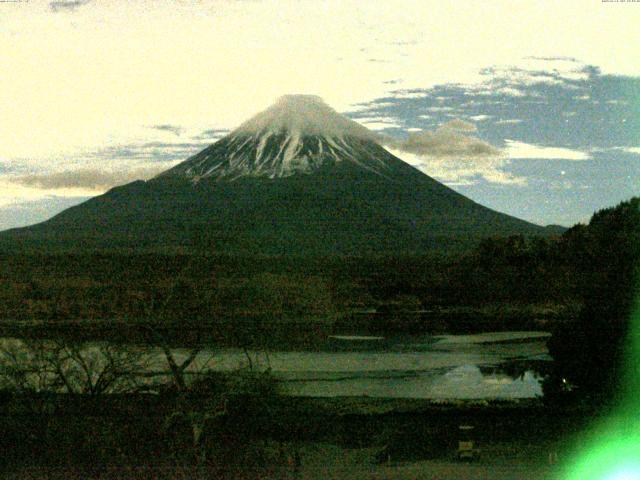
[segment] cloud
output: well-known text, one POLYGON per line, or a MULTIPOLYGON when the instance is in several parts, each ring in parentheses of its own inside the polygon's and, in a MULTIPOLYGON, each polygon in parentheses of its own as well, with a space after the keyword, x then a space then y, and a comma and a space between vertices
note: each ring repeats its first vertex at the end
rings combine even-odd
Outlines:
POLYGON ((541 146, 508 139, 506 139, 506 154, 509 158, 516 159, 554 159, 577 160, 588 160, 592 158, 589 152, 558 147, 541 146))
POLYGON ((29 187, 46 190, 73 189, 93 190, 100 191, 137 180, 151 178, 166 169, 167 165, 159 165, 116 171, 109 171, 91 168, 84 168, 75 170, 25 175, 10 178, 12 182, 29 187))
POLYGON ((29 201, 22 201, 18 203, 3 204, 1 196, 0 199, 0 231, 11 228, 34 224, 44 221, 65 209, 81 203, 89 198, 80 196, 74 197, 68 197, 49 196, 29 201))
POLYGON ((477 127, 473 123, 462 120, 457 118, 447 122, 446 124, 442 125, 441 129, 448 130, 452 130, 460 132, 477 132, 477 127))
POLYGON ((148 128, 156 130, 169 132, 172 133, 177 136, 180 136, 183 130, 182 127, 174 125, 168 124, 162 124, 160 125, 152 125, 148 127, 148 128))
MULTIPOLYGON (((176 141, 172 142, 158 141, 137 142, 110 146, 82 152, 76 156, 56 158, 52 161, 44 162, 27 159, 14 160, 0 164, 0 205, 14 204, 21 199, 37 200, 55 195, 65 197, 91 196, 103 193, 110 188, 137 180, 151 178, 210 145, 212 141, 176 141)), ((156 130, 170 132, 171 125, 157 125, 149 128, 156 130)))
POLYGON ((416 98, 425 98, 428 94, 422 89, 413 89, 409 90, 393 90, 393 98, 409 98, 407 99, 416 98))
POLYGON ((383 142, 395 149, 412 154, 433 158, 466 158, 489 157, 501 157, 502 153, 499 149, 476 137, 466 134, 478 131, 475 125, 460 119, 454 119, 444 124, 434 131, 424 131, 412 133, 404 140, 387 139, 383 142))
POLYGON ((491 116, 483 114, 478 114, 480 115, 475 115, 468 117, 472 120, 477 122, 478 121, 483 121, 487 120, 491 118, 491 116))
POLYGON ((67 198, 88 197, 104 192, 105 189, 98 191, 94 189, 78 188, 63 188, 52 190, 48 190, 32 186, 23 185, 16 182, 11 178, 7 177, 0 177, 0 207, 8 207, 26 202, 42 200, 53 197, 67 198))
POLYGON ((476 184, 483 180, 490 183, 506 185, 523 185, 527 183, 525 178, 514 175, 503 168, 508 164, 508 160, 502 156, 491 156, 463 157, 447 156, 433 157, 422 155, 418 155, 395 149, 391 147, 387 147, 391 153, 430 176, 450 186, 463 186, 476 184))
POLYGON ((593 71, 593 67, 588 66, 573 58, 553 57, 526 57, 518 66, 510 65, 495 65, 481 70, 481 74, 490 78, 490 81, 494 81, 504 85, 512 85, 531 86, 543 84, 555 85, 579 82, 588 80, 593 71))
POLYGON ((111 146, 88 152, 83 153, 82 158, 83 163, 90 162, 110 163, 115 161, 140 162, 166 162, 172 160, 183 160, 203 149, 207 147, 212 143, 211 138, 203 139, 192 142, 169 142, 157 141, 133 143, 111 146))
POLYGON ((57 1, 51 1, 49 4, 50 9, 54 12, 65 11, 72 11, 91 2, 91 0, 59 0, 57 1))
POLYGON ((469 185, 477 183, 481 178, 490 183, 523 185, 527 181, 503 170, 508 161, 502 150, 472 135, 477 129, 475 125, 460 119, 454 119, 442 125, 434 131, 422 131, 409 134, 406 139, 400 140, 388 137, 382 137, 381 142, 394 154, 424 172, 450 185, 469 185))
POLYGON ((432 106, 425 109, 431 112, 442 112, 453 111, 454 109, 453 107, 449 106, 432 106))
POLYGON ((509 124, 516 124, 521 123, 524 121, 521 119, 502 119, 495 122, 496 125, 509 124))
POLYGON ((640 147, 615 147, 611 150, 621 151, 625 153, 635 154, 640 155, 640 147))
POLYGON ((229 133, 229 129, 219 128, 215 128, 209 129, 203 131, 199 134, 191 137, 192 139, 197 140, 216 140, 224 136, 229 133))
MULTIPOLYGON (((493 65, 479 70, 479 81, 471 83, 454 83, 449 86, 460 88, 467 95, 491 97, 501 96, 515 98, 544 97, 549 88, 560 88, 575 91, 583 89, 589 80, 600 74, 600 69, 591 65, 587 65, 573 58, 567 57, 526 57, 517 65, 493 65)), ((583 99, 584 95, 580 95, 575 97, 583 99)))
POLYGON ((363 125, 367 128, 371 130, 381 130, 393 128, 401 128, 401 126, 395 118, 391 117, 360 117, 356 119, 358 123, 363 125))
POLYGON ((627 105, 630 103, 626 100, 618 99, 610 99, 612 100, 607 100, 606 103, 612 105, 627 105))

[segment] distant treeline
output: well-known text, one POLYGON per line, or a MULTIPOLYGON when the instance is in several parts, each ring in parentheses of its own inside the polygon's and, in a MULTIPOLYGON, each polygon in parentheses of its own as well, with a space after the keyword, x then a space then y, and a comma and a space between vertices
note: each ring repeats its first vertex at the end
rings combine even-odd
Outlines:
MULTIPOLYGON (((580 303, 598 293, 592 286, 603 282, 619 284, 615 269, 622 268, 635 241, 628 235, 631 211, 635 211, 639 200, 635 199, 616 208, 597 213, 589 225, 577 225, 559 236, 550 238, 511 237, 485 239, 475 250, 460 256, 298 258, 294 257, 244 257, 193 255, 95 253, 14 255, 9 252, 0 253, 0 318, 15 320, 96 319, 210 319, 231 315, 330 315, 382 307, 415 310, 452 306, 523 305, 539 304, 560 305, 580 303)), ((620 280, 627 286, 630 280, 625 277, 620 280)))
POLYGON ((95 319, 123 318, 138 319, 213 319, 229 315, 330 315, 382 307, 417 310, 448 306, 480 306, 494 304, 564 304, 579 301, 579 278, 571 257, 565 254, 568 247, 564 237, 554 239, 517 237, 486 239, 477 250, 460 257, 424 256, 420 257, 326 258, 263 257, 257 258, 193 255, 116 254, 0 255, 0 318, 16 320, 95 319))

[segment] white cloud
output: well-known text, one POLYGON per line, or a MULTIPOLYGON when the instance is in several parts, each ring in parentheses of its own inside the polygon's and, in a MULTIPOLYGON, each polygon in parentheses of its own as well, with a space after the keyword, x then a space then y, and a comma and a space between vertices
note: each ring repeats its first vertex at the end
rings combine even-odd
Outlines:
POLYGON ((476 126, 468 122, 458 119, 453 119, 433 131, 411 132, 405 140, 400 140, 389 138, 383 138, 382 141, 391 147, 410 153, 431 157, 493 157, 502 155, 500 150, 478 138, 467 134, 478 131, 476 126))
POLYGON ((156 168, 147 169, 138 169, 126 170, 121 173, 109 172, 89 169, 7 177, 0 178, 0 207, 20 204, 26 201, 35 201, 47 199, 53 196, 71 198, 81 197, 83 198, 95 196, 103 193, 115 186, 124 184, 139 179, 148 179, 163 170, 156 168))
POLYGON ((513 87, 502 87, 504 88, 499 88, 491 92, 491 94, 496 94, 494 93, 502 94, 515 97, 522 97, 527 95, 521 90, 513 87))
POLYGON ((521 123, 524 121, 521 119, 502 119, 495 122, 497 124, 516 124, 521 123))
POLYGON ((589 72, 585 69, 584 63, 575 58, 563 57, 526 57, 522 62, 518 62, 517 69, 510 65, 494 67, 495 73, 502 77, 510 80, 511 82, 529 86, 539 84, 543 84, 556 85, 571 81, 575 82, 588 80, 589 76, 589 72))
POLYGON ((640 155, 640 147, 615 147, 611 149, 613 150, 622 151, 622 152, 640 155))
POLYGON ((399 129, 399 125, 392 124, 384 122, 375 122, 370 122, 364 123, 364 124, 368 129, 374 131, 378 131, 386 129, 398 127, 399 129))
POLYGON ((357 119, 357 122, 364 126, 370 130, 377 131, 392 128, 402 128, 395 120, 389 119, 371 119, 364 121, 357 119))
POLYGON ((418 155, 390 147, 386 147, 391 153, 430 176, 450 186, 472 185, 477 183, 481 179, 493 183, 509 185, 526 185, 526 179, 511 174, 502 170, 507 165, 507 160, 501 157, 468 157, 464 158, 448 157, 431 157, 423 155, 418 155))
POLYGON ((447 106, 433 106, 431 107, 427 107, 426 110, 433 112, 444 112, 453 111, 454 109, 453 107, 447 106))
POLYGON ((48 196, 43 198, 30 201, 23 201, 6 205, 0 204, 0 231, 11 228, 34 224, 44 221, 63 210, 86 200, 88 197, 68 197, 48 196))
POLYGON ((390 117, 361 117, 359 118, 353 118, 356 122, 370 129, 374 130, 388 128, 400 128, 397 119, 390 117))
POLYGON ((405 99, 414 99, 425 98, 429 95, 423 91, 405 91, 400 90, 391 92, 391 94, 394 98, 405 99))
POLYGON ((555 159, 578 160, 587 160, 591 159, 591 155, 587 152, 558 147, 553 147, 530 144, 514 140, 505 139, 506 146, 505 153, 507 157, 514 159, 555 159))
POLYGON ((5 178, 0 179, 0 207, 4 207, 19 204, 26 201, 33 201, 45 199, 54 195, 65 197, 84 197, 93 196, 104 192, 89 188, 73 188, 43 189, 38 187, 23 185, 5 178))
POLYGON ((503 171, 508 161, 501 150, 472 135, 478 130, 474 124, 458 119, 454 119, 444 124, 434 131, 423 131, 412 133, 403 141, 386 137, 382 138, 390 152, 429 175, 450 185, 471 185, 482 179, 492 183, 518 185, 526 183, 525 179, 503 171))
POLYGON ((112 187, 129 183, 135 180, 145 180, 151 178, 167 169, 167 164, 156 165, 134 168, 126 168, 114 171, 110 171, 102 169, 88 168, 26 175, 11 177, 12 183, 44 190, 50 194, 60 190, 78 190, 84 195, 89 194, 99 194, 112 187))
POLYGON ((92 0, 61 0, 57 1, 53 1, 49 2, 49 6, 52 11, 55 12, 65 11, 69 12, 73 11, 82 6, 88 4, 92 0))
POLYGON ((497 77, 506 82, 519 85, 529 86, 541 84, 559 84, 563 83, 560 79, 552 75, 538 71, 521 68, 515 68, 512 66, 501 66, 488 69, 488 73, 493 77, 497 77))

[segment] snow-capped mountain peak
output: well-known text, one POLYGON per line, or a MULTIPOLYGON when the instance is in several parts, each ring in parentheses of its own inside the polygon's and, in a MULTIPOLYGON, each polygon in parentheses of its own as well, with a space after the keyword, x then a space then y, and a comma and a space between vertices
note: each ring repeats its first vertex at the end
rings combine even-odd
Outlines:
POLYGON ((208 177, 231 180, 246 176, 273 178, 287 177, 298 173, 309 174, 325 166, 346 162, 383 176, 387 169, 387 152, 376 143, 376 135, 361 125, 341 115, 322 101, 320 97, 309 95, 286 95, 277 100, 275 104, 245 122, 228 135, 206 149, 164 173, 161 177, 173 175, 185 176, 195 182, 208 177))
POLYGON ((313 95, 286 95, 281 97, 271 106, 242 124, 235 132, 252 133, 258 133, 262 134, 269 133, 276 134, 285 131, 297 136, 316 135, 327 137, 338 137, 347 135, 367 139, 374 139, 374 134, 363 126, 341 115, 323 101, 320 97, 313 95))

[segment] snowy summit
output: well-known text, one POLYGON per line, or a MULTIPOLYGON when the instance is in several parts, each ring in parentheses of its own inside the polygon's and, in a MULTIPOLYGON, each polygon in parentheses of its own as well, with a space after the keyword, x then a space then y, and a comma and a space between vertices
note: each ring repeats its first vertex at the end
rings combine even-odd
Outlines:
POLYGON ((303 136, 308 135, 316 135, 328 137, 338 137, 346 135, 369 139, 373 138, 374 134, 363 126, 341 115, 323 101, 319 96, 311 95, 286 95, 279 98, 272 106, 243 123, 235 132, 239 132, 259 134, 288 132, 293 135, 303 136))
POLYGON ((299 173, 308 174, 326 166, 346 162, 383 176, 388 167, 385 158, 387 152, 376 143, 376 135, 365 127, 339 114, 319 97, 311 95, 287 95, 280 98, 271 107, 249 119, 228 135, 211 146, 161 175, 161 177, 176 175, 188 178, 195 182, 205 178, 223 179, 228 181, 247 176, 273 178, 287 177, 299 173))

